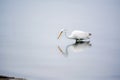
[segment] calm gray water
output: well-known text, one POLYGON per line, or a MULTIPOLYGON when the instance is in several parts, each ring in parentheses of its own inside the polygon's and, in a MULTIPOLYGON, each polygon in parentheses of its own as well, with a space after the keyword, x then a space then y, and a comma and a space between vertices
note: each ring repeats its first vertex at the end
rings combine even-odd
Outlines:
POLYGON ((50 0, 52 1, 46 0, 0 0, 0 75, 23 78, 27 80, 120 80, 120 49, 119 44, 120 38, 119 34, 120 34, 119 30, 120 24, 120 0, 91 0, 93 1, 87 0, 50 0), (63 35, 60 40, 57 40, 58 33, 62 27, 68 30, 68 36, 72 30, 81 30, 93 33, 91 38, 90 42, 80 43, 76 45, 74 44, 75 40, 69 40, 63 35))

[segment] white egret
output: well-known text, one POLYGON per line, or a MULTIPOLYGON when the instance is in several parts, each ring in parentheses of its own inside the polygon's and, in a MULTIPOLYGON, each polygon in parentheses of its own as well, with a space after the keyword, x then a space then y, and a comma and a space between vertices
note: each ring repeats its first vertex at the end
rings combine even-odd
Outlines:
POLYGON ((59 39, 63 32, 65 32, 65 36, 69 39, 75 39, 76 41, 77 42, 83 40, 89 39, 91 35, 92 34, 87 32, 76 30, 72 31, 71 35, 67 36, 66 31, 65 29, 61 29, 60 34, 59 32, 58 39, 59 39))

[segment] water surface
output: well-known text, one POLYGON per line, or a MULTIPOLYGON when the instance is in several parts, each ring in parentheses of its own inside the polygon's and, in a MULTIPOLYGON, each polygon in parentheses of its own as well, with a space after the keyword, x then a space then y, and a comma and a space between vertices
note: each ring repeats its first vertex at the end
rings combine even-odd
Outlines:
POLYGON ((6 0, 1 0, 0 3, 0 60, 0 75, 10 76, 13 77, 24 78, 28 80, 119 80, 120 78, 120 50, 119 43, 120 39, 119 35, 120 17, 120 0, 96 0, 91 1, 85 0, 61 0, 57 1, 53 0, 51 1, 45 0, 34 0, 36 1, 30 0, 19 0, 21 1, 14 0, 10 1, 6 0), (76 45, 74 40, 69 40, 63 35, 60 40, 57 40, 57 35, 61 28, 64 28, 68 30, 68 34, 69 36, 72 30, 81 30, 93 33, 91 38, 90 42, 80 43, 76 45))

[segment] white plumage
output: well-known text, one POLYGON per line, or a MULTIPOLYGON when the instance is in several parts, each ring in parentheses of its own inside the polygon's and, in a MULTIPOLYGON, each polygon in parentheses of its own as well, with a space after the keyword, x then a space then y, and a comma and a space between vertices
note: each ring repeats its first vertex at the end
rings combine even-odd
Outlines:
POLYGON ((89 33, 81 31, 75 30, 74 30, 69 37, 69 38, 78 39, 88 39, 89 37, 89 33))
POLYGON ((75 39, 76 41, 79 40, 85 40, 90 38, 91 34, 91 33, 86 32, 77 30, 72 31, 72 32, 68 37, 66 34, 66 30, 65 29, 61 29, 60 33, 59 34, 58 39, 59 39, 62 33, 65 32, 65 36, 69 39, 75 39))

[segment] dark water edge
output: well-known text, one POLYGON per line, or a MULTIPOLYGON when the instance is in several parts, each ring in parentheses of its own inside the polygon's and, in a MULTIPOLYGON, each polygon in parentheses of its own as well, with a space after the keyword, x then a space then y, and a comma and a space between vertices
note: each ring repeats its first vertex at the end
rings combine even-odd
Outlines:
POLYGON ((0 80, 25 80, 27 79, 19 78, 11 77, 2 75, 0 75, 0 80))

